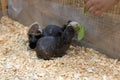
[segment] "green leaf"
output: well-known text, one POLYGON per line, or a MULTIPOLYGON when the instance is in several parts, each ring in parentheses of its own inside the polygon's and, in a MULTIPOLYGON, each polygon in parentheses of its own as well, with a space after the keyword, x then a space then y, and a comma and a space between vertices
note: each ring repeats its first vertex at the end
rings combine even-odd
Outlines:
POLYGON ((78 26, 80 27, 80 29, 78 33, 78 40, 82 40, 84 38, 85 34, 85 30, 83 26, 82 25, 78 26))
POLYGON ((88 10, 85 6, 84 8, 84 13, 85 15, 88 11, 88 10))

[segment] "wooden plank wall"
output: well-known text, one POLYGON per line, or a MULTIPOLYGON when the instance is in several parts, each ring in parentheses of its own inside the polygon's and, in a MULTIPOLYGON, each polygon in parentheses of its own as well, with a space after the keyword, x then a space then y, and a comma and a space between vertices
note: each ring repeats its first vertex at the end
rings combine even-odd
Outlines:
POLYGON ((8 15, 7 14, 7 12, 8 0, 0 0, 0 14, 4 16, 8 15))
POLYGON ((110 57, 120 59, 120 46, 119 48, 120 40, 120 15, 118 14, 112 14, 106 13, 99 17, 95 17, 88 13, 89 14, 85 15, 84 16, 82 8, 77 8, 73 6, 68 5, 64 5, 57 3, 51 2, 48 0, 24 0, 24 1, 21 6, 22 9, 20 13, 15 12, 10 5, 8 12, 10 17, 26 25, 29 25, 36 21, 38 22, 44 27, 49 24, 55 24, 60 25, 64 24, 67 20, 73 20, 77 21, 81 23, 85 26, 86 32, 86 34, 85 39, 80 42, 76 43, 78 44, 82 44, 82 45, 87 47, 91 47, 109 56, 110 57))
POLYGON ((0 2, 0 19, 2 16, 2 12, 1 1, 0 2))

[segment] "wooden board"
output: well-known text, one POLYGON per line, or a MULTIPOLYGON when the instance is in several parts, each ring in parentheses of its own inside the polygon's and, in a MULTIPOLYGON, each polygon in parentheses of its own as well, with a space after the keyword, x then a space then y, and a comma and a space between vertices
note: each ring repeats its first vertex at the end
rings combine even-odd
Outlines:
POLYGON ((106 13, 104 14, 100 17, 95 17, 88 13, 87 15, 83 14, 83 9, 81 8, 76 8, 75 6, 65 5, 48 1, 49 0, 25 0, 22 4, 21 8, 23 9, 19 13, 15 12, 10 6, 8 12, 10 17, 26 25, 29 25, 36 21, 38 22, 44 27, 49 24, 53 24, 62 25, 67 21, 69 20, 73 20, 77 21, 81 23, 85 26, 86 31, 86 35, 84 40, 80 42, 76 43, 78 44, 82 44, 82 45, 87 47, 91 47, 99 51, 104 53, 110 57, 120 59, 120 46, 119 48, 120 40, 120 16, 118 13, 117 15, 115 14, 106 13))
POLYGON ((8 0, 0 0, 0 4, 2 4, 0 6, 2 7, 0 7, 2 11, 2 13, 5 17, 7 14, 7 12, 8 0))

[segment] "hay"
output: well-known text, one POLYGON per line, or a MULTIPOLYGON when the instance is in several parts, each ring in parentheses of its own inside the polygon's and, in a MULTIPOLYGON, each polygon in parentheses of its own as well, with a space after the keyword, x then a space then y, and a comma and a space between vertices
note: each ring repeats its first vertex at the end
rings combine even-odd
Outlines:
POLYGON ((21 24, 6 17, 4 17, 1 19, 0 30, 0 80, 119 80, 120 78, 120 61, 106 57, 105 55, 99 53, 99 52, 92 49, 81 47, 75 47, 71 46, 69 50, 67 52, 68 54, 60 58, 54 58, 54 60, 48 60, 38 59, 36 56, 35 52, 27 49, 28 44, 27 33, 28 28, 25 26, 21 24))

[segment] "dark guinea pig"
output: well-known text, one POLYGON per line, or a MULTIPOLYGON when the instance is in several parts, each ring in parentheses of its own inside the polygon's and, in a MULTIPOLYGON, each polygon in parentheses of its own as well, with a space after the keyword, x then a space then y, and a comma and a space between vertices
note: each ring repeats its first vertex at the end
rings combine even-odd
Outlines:
MULTIPOLYGON (((61 57, 66 54, 66 52, 68 49, 71 43, 72 39, 73 38, 76 31, 75 31, 74 27, 79 24, 76 22, 71 21, 65 26, 64 27, 64 28, 60 35, 56 34, 54 36, 54 30, 56 28, 52 29, 52 33, 51 35, 51 31, 49 36, 48 34, 50 33, 48 33, 49 32, 51 29, 48 29, 48 31, 47 33, 46 31, 47 34, 48 32, 47 36, 46 34, 46 37, 44 32, 44 34, 41 35, 44 35, 43 37, 39 38, 39 40, 37 42, 36 49, 36 53, 38 58, 42 58, 46 60, 48 60, 52 58, 53 57, 61 57)), ((60 30, 59 28, 58 31, 58 32, 57 31, 56 29, 55 32, 56 33, 58 33, 59 33, 59 30, 61 31, 62 29, 60 30)))
POLYGON ((29 47, 32 49, 35 49, 36 45, 36 44, 40 37, 41 39, 42 35, 43 37, 41 27, 37 24, 39 23, 33 23, 30 27, 27 34, 28 34, 29 47))
POLYGON ((37 43, 36 48, 36 53, 38 58, 42 58, 46 60, 48 60, 55 56, 56 48, 58 44, 59 46, 60 42, 58 41, 61 41, 60 38, 63 32, 63 31, 62 27, 55 25, 48 25, 42 30, 42 35, 44 36, 40 38, 37 43))
POLYGON ((76 31, 74 28, 74 27, 78 25, 78 23, 73 21, 68 21, 66 25, 64 25, 63 29, 64 27, 64 30, 60 38, 61 41, 59 41, 59 45, 57 45, 57 47, 55 55, 57 57, 61 57, 66 54, 66 52, 69 48, 71 44, 72 40, 75 35, 76 31))

